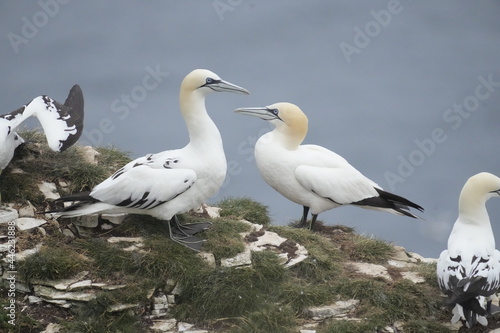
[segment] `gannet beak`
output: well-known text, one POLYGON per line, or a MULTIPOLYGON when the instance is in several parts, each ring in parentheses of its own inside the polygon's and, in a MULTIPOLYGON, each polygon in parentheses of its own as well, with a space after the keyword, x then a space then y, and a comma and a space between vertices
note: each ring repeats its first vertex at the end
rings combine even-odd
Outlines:
POLYGON ((244 94, 249 94, 249 91, 244 88, 223 80, 219 79, 220 80, 212 80, 203 85, 202 87, 207 87, 217 92, 230 92, 244 94))
POLYGON ((279 110, 275 108, 263 107, 250 107, 246 108, 239 108, 235 110, 234 111, 234 112, 242 114, 256 117, 269 121, 277 119, 282 120, 279 116, 279 110))

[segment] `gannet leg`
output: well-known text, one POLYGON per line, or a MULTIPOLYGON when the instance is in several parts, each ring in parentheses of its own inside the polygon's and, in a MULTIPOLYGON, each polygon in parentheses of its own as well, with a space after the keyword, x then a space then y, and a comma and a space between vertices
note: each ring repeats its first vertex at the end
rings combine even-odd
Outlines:
POLYGON ((317 218, 318 214, 312 214, 312 220, 309 227, 309 230, 313 230, 314 226, 315 223, 317 218))
POLYGON ((170 222, 173 234, 177 236, 188 237, 192 236, 200 232, 207 230, 213 223, 207 222, 194 223, 184 224, 180 224, 178 220, 176 215, 174 215, 170 222))
POLYGON ((295 228, 309 228, 309 224, 307 222, 307 218, 309 210, 309 207, 303 206, 303 214, 301 220, 298 224, 294 225, 295 228))
POLYGON ((178 224, 178 221, 173 221, 174 219, 177 220, 175 216, 169 221, 164 221, 168 228, 169 234, 170 239, 175 242, 179 244, 189 248, 197 252, 200 252, 203 244, 206 241, 202 239, 195 236, 185 234, 181 235, 174 233, 173 232, 172 224, 178 224))

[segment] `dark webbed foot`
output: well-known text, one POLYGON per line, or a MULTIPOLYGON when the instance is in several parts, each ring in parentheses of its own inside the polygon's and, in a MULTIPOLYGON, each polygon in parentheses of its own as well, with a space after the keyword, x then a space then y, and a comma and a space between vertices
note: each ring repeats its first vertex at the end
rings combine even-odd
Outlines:
POLYGON ((308 211, 309 213, 309 207, 303 206, 303 214, 300 222, 294 225, 293 226, 293 227, 298 228, 309 228, 309 225, 307 221, 308 211))
POLYGON ((180 237, 185 236, 192 236, 198 233, 206 230, 209 229, 212 224, 212 223, 208 222, 194 223, 185 224, 173 223, 171 222, 172 233, 180 237))
POLYGON ((170 221, 164 221, 167 226, 171 240, 177 243, 187 247, 198 252, 200 252, 203 244, 205 240, 195 236, 194 235, 207 229, 213 224, 209 222, 197 223, 193 223, 181 225, 175 215, 170 221))

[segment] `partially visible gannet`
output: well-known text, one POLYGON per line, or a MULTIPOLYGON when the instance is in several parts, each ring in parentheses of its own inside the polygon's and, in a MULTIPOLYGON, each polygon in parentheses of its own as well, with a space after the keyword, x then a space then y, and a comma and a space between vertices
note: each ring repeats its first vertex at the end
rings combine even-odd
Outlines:
POLYGON ((84 101, 82 91, 78 85, 74 85, 71 89, 65 102, 62 104, 45 95, 39 96, 20 108, 8 114, 0 115, 0 172, 7 167, 13 156, 16 148, 24 141, 16 131, 23 121, 32 116, 37 117, 42 126, 50 148, 54 151, 61 152, 65 150, 75 143, 81 135, 83 130, 84 110, 84 101))
POLYGON ((257 117, 271 122, 277 128, 259 138, 255 146, 255 155, 257 166, 264 180, 274 189, 290 200, 303 206, 303 214, 300 222, 296 227, 307 227, 307 217, 310 209, 312 213, 312 220, 308 228, 312 229, 319 213, 344 205, 351 205, 390 212, 415 218, 408 210, 410 206, 423 212, 422 207, 404 198, 382 190, 382 188, 362 174, 348 163, 344 158, 333 152, 317 145, 301 145, 308 131, 308 120, 306 116, 296 105, 289 103, 278 103, 265 107, 243 108, 236 109, 235 112, 257 117))
MULTIPOLYGON (((249 94, 247 90, 223 80, 215 73, 202 69, 197 69, 188 74, 182 82, 180 89, 180 109, 188 130, 190 141, 184 148, 146 155, 127 164, 101 183, 95 186, 90 193, 82 193, 61 198, 57 202, 75 201, 73 205, 55 212, 60 216, 68 217, 100 213, 124 213, 147 214, 162 220, 168 220, 169 233, 172 240, 197 250, 201 249, 202 241, 191 235, 207 228, 206 222, 203 226, 180 226, 175 215, 199 206, 218 191, 225 179, 227 166, 221 136, 215 124, 209 116, 205 107, 205 97, 212 92, 231 92, 249 94)), ((148 137, 148 129, 146 128, 135 134, 148 137)), ((173 131, 178 131, 177 127, 173 127, 173 131)))
POLYGON ((487 327, 486 315, 491 315, 491 298, 498 290, 500 286, 500 252, 495 249, 495 241, 485 203, 490 198, 500 196, 500 177, 484 172, 475 175, 468 179, 461 192, 459 199, 459 215, 454 225, 448 240, 448 249, 443 251, 440 255, 437 266, 437 272, 439 287, 448 297, 446 304, 453 307, 452 324, 460 319, 465 321, 466 325, 470 328, 477 322, 487 327))

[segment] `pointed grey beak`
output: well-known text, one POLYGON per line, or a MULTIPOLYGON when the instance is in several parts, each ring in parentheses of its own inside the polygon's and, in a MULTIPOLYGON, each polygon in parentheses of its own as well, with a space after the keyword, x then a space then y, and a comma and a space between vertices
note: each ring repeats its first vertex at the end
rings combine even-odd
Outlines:
POLYGON ((206 86, 217 92, 230 92, 244 94, 249 94, 249 91, 244 88, 231 83, 224 80, 214 80, 213 82, 205 85, 206 86))
POLYGON ((279 116, 279 110, 277 109, 272 109, 268 107, 249 107, 247 108, 239 108, 235 110, 234 111, 234 112, 246 115, 257 117, 261 119, 266 120, 268 121, 277 119, 282 120, 279 116))

